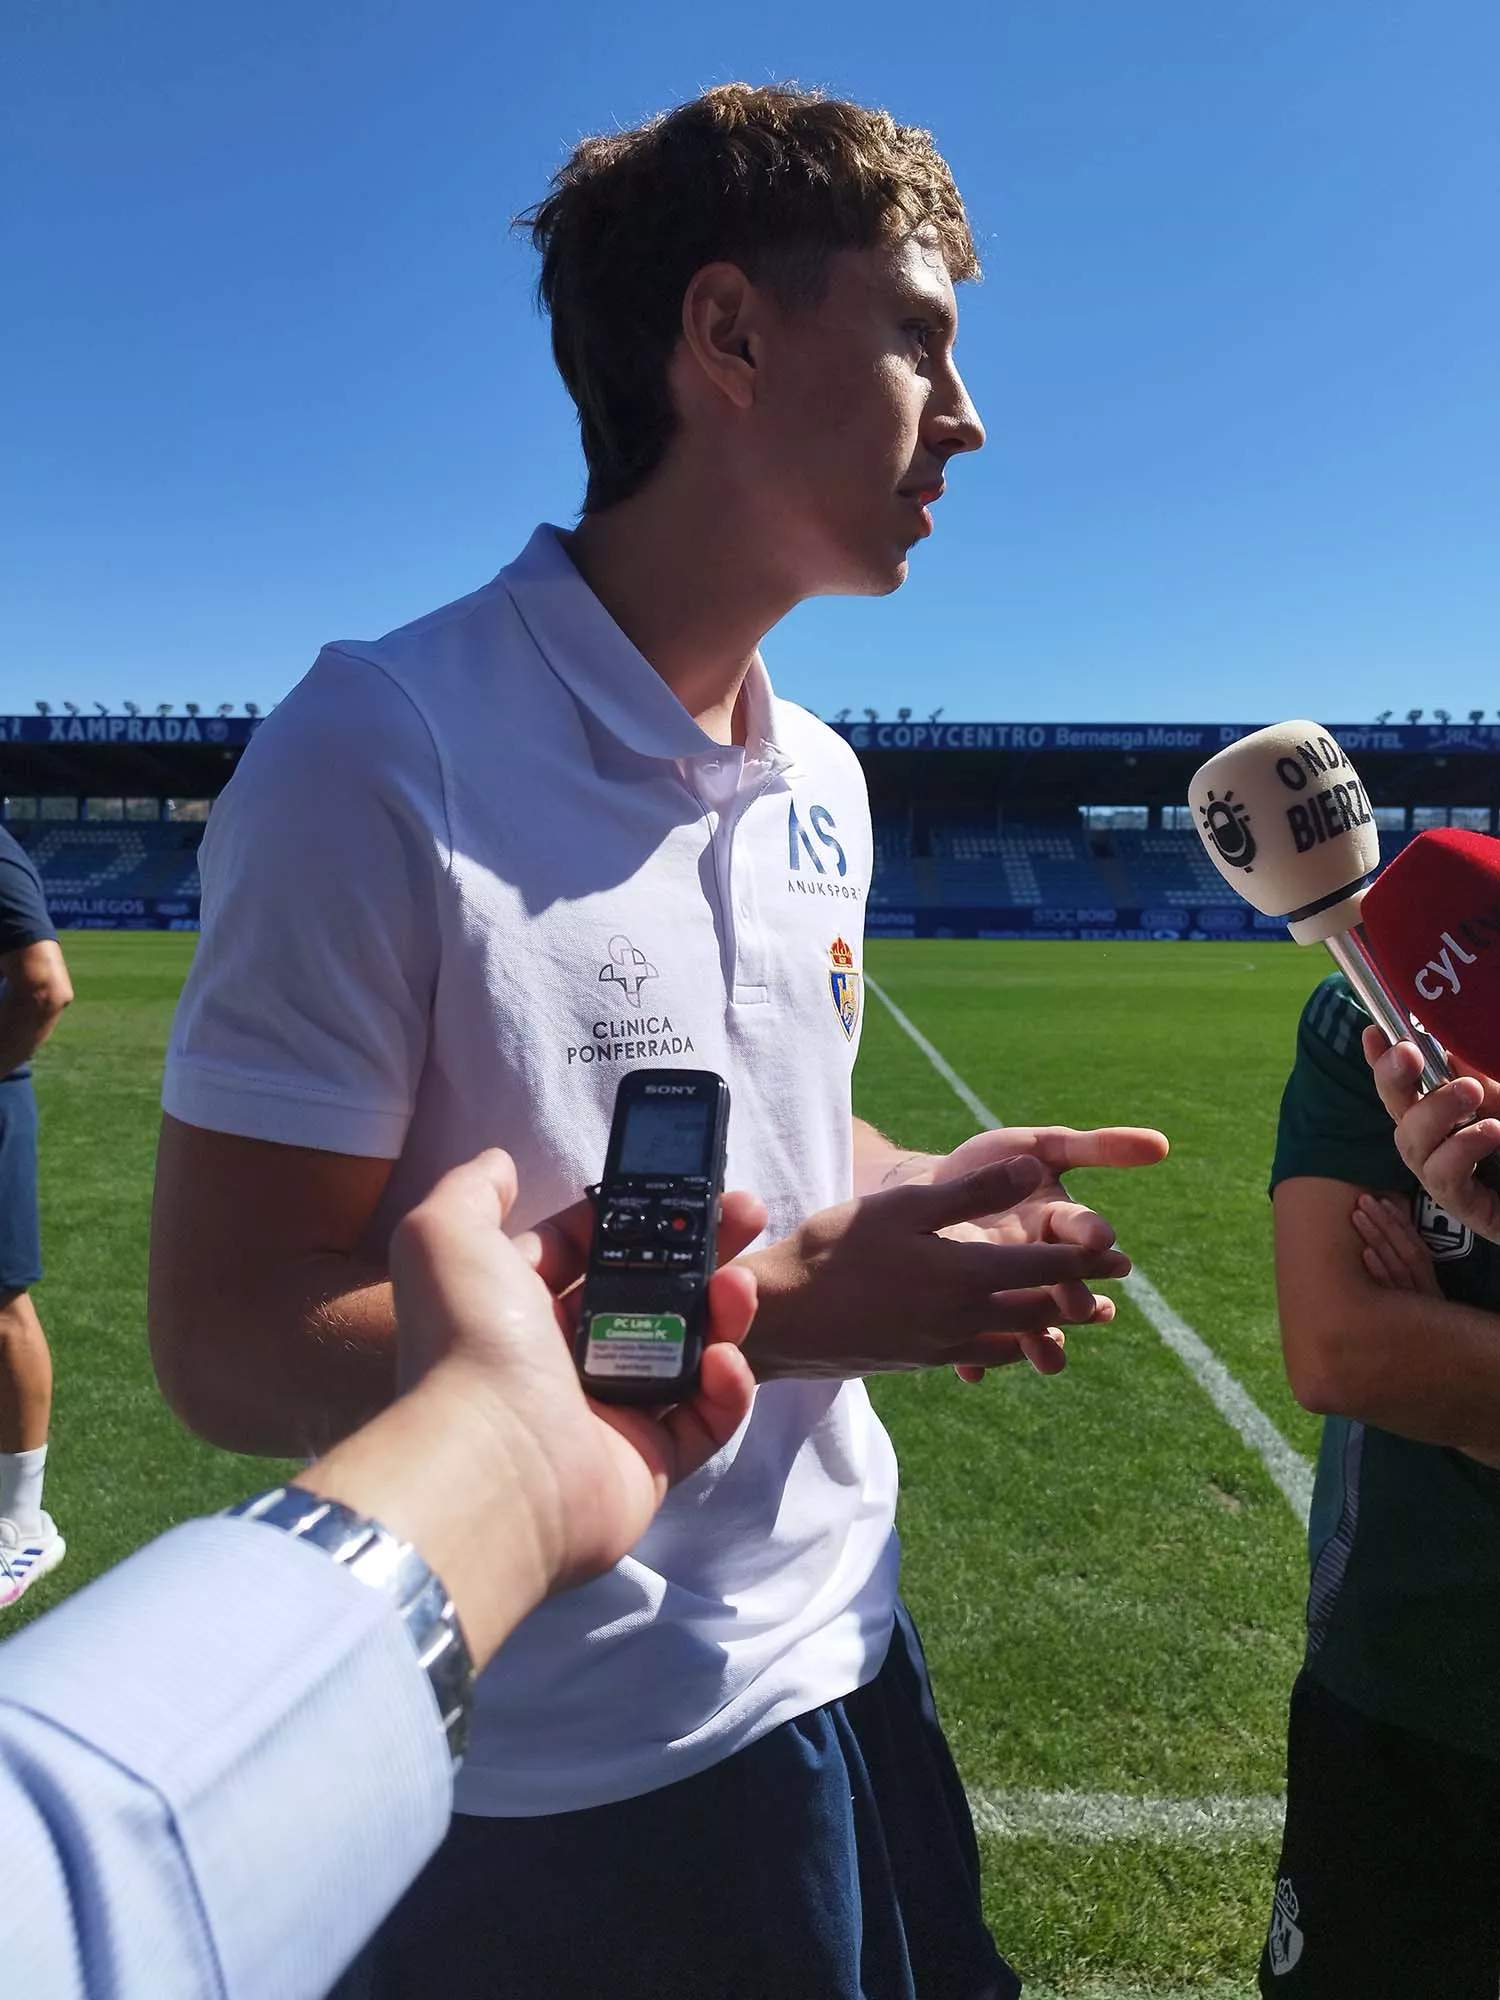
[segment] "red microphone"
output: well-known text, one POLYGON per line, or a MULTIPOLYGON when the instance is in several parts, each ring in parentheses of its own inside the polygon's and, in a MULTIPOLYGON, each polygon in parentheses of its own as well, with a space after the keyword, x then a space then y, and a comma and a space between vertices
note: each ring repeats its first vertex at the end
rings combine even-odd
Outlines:
POLYGON ((1470 830, 1440 827, 1417 835, 1390 863, 1365 893, 1360 917, 1382 971, 1408 1009, 1463 1066, 1489 1076, 1500 1075, 1500 839, 1470 830))

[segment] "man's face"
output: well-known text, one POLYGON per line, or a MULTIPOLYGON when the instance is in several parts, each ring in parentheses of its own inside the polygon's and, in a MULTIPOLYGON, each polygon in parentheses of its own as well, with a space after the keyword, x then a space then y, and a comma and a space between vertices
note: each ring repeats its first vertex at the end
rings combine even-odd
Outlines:
POLYGON ((941 493, 947 461, 982 444, 985 432, 954 364, 955 290, 935 240, 922 231, 891 247, 834 254, 825 293, 817 307, 770 314, 754 431, 755 479, 778 568, 790 574, 799 595, 889 593, 905 580, 910 549, 933 530, 931 507, 941 493))

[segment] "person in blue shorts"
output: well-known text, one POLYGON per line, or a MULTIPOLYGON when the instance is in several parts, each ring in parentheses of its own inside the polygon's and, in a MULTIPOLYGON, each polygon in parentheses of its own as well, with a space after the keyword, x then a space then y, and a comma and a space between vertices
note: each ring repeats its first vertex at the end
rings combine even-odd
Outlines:
POLYGON ((41 1505, 52 1395, 52 1364, 47 1342, 29 1292, 42 1275, 37 1182, 37 1113, 29 1062, 73 997, 66 966, 50 920, 40 879, 27 853, 0 827, 0 1610, 17 1602, 32 1583, 62 1561, 66 1543, 41 1505))
POLYGON ((159 1381, 184 1422, 220 1446, 281 1456, 351 1431, 395 1390, 390 1232, 453 1164, 495 1144, 515 1157, 522 1191, 509 1226, 538 1236, 544 1276, 602 1163, 619 1077, 646 1064, 713 1069, 731 1089, 728 1180, 767 1203, 764 1236, 742 1253, 757 1282, 752 1413, 610 1572, 537 1608, 481 1682, 452 1832, 339 1999, 1012 2000, 1020 1985, 984 1923, 975 1832, 898 1585, 895 1455, 862 1378, 917 1367, 1063 1366, 1058 1326, 1106 1324, 1114 1309, 1086 1281, 1126 1273, 1107 1222, 1070 1201, 1056 1175, 1075 1165, 1149 1165, 1167 1141, 1140 1128, 998 1130, 940 1156, 909 1153, 853 1115, 850 1080, 864 1012, 863 918, 875 853, 865 780, 850 745, 775 689, 759 643, 804 598, 894 593, 955 468, 985 437, 955 361, 956 285, 978 268, 962 200, 929 135, 867 108, 789 89, 723 85, 639 129, 581 141, 530 221, 559 369, 576 406, 588 481, 575 525, 543 524, 498 577, 383 639, 335 642, 266 722, 215 806, 202 851, 203 937, 175 1019, 164 1078, 149 1321, 159 1381))

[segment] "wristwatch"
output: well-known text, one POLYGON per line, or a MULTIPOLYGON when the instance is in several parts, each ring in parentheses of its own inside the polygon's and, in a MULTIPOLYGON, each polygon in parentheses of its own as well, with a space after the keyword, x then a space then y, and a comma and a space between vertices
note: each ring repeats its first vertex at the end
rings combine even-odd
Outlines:
POLYGON ((269 1490, 225 1510, 225 1515, 258 1521, 318 1547, 362 1583, 385 1596, 401 1618, 436 1699, 455 1771, 467 1747, 474 1667, 454 1606, 442 1584, 411 1543, 401 1541, 376 1521, 360 1516, 341 1504, 292 1485, 269 1490))

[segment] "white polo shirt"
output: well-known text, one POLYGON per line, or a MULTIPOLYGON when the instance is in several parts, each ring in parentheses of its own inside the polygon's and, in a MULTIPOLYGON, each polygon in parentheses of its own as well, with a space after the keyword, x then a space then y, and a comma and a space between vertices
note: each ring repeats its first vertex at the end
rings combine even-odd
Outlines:
MULTIPOLYGON (((378 641, 333 644, 259 731, 212 815, 202 852, 203 937, 174 1022, 162 1099, 169 1114, 199 1127, 395 1162, 366 1250, 381 1257, 392 1225, 453 1165, 500 1144, 519 1164, 516 1231, 576 1200, 602 1167, 615 1090, 625 1070, 647 1064, 717 1070, 732 1090, 727 1181, 767 1199, 772 1239, 851 1192, 850 1075, 861 1024, 862 925, 873 851, 863 774, 846 744, 751 671, 745 748, 712 741, 614 624, 547 527, 484 589, 378 641)), ((514 1816, 580 1808, 640 1794, 710 1766, 778 1724, 862 1685, 878 1668, 890 1631, 897 1575, 895 1456, 860 1383, 767 1384, 731 1446, 671 1495, 640 1546, 610 1574, 537 1610, 483 1676, 458 1810, 514 1816)))

